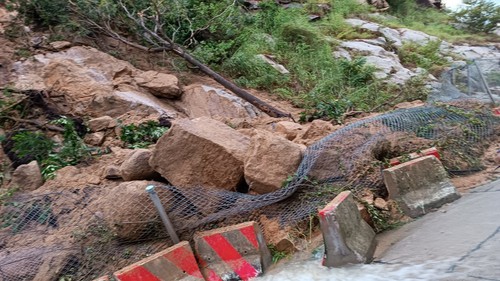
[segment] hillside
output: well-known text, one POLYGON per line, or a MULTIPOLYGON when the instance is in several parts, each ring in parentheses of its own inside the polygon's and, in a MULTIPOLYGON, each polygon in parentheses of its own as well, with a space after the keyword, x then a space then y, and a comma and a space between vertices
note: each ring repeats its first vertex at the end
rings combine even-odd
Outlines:
POLYGON ((153 7, 146 2, 131 4, 118 1, 18 1, 0 1, 0 165, 0 271, 7 280, 90 280, 115 271, 172 244, 144 187, 153 184, 181 239, 190 240, 195 232, 249 220, 257 220, 276 259, 307 248, 318 233, 317 209, 345 189, 354 193, 364 218, 378 233, 410 220, 388 195, 381 174, 395 156, 405 162, 411 153, 436 146, 445 169, 460 192, 496 177, 499 120, 490 103, 500 102, 499 39, 487 26, 480 26, 486 32, 472 31, 446 13, 433 7, 421 7, 412 2, 376 1, 371 5, 349 0, 328 1, 244 1, 186 1, 173 9, 167 0, 153 7))

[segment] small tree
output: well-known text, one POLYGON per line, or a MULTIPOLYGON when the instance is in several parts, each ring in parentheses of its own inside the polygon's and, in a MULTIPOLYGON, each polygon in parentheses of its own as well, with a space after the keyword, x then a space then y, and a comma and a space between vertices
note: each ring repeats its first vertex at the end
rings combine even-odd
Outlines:
POLYGON ((459 23, 466 25, 468 30, 475 32, 489 32, 495 29, 500 21, 500 6, 495 3, 491 1, 485 0, 464 0, 465 7, 453 14, 455 18, 459 23))

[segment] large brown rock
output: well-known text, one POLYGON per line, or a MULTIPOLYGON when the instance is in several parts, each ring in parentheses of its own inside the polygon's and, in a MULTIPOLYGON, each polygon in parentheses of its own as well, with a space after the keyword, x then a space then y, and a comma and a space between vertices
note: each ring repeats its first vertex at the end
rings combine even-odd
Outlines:
POLYGON ((245 161, 245 179, 251 190, 261 194, 271 192, 279 189, 287 178, 295 173, 299 165, 302 158, 302 151, 301 146, 290 141, 282 137, 278 136, 266 131, 256 131, 251 140, 245 161))
POLYGON ((246 151, 249 143, 249 138, 223 123, 203 117, 192 120, 183 119, 176 122, 169 131, 158 140, 149 163, 154 170, 158 172, 171 183, 176 186, 195 186, 199 185, 230 190, 234 189, 243 178, 243 168, 246 151))
POLYGON ((103 131, 117 126, 117 122, 112 117, 108 116, 103 116, 101 117, 95 118, 88 121, 87 124, 91 132, 94 132, 103 131))
POLYGON ((134 78, 138 85, 147 89, 153 94, 159 97, 168 98, 178 98, 181 94, 177 77, 173 75, 162 73, 155 71, 146 71, 135 77, 134 78))
POLYGON ((253 118, 260 115, 260 111, 254 107, 254 106, 240 98, 233 95, 223 90, 203 85, 192 85, 185 88, 181 99, 178 103, 178 107, 182 109, 183 112, 191 118, 205 117, 218 118, 253 118))
POLYGON ((117 117, 132 110, 152 113, 168 113, 170 117, 176 113, 173 108, 136 84, 134 77, 141 76, 143 72, 137 69, 129 63, 115 58, 105 53, 89 47, 76 46, 59 52, 40 54, 36 55, 28 60, 14 63, 12 74, 15 88, 21 90, 46 90, 53 105, 62 114, 97 117, 107 115, 113 117, 117 117))
POLYGON ((290 140, 294 140, 297 136, 297 135, 303 131, 303 127, 299 124, 294 122, 286 121, 279 121, 275 126, 275 131, 279 134, 285 137, 286 139, 290 140))
POLYGON ((150 150, 146 149, 138 149, 133 151, 120 167, 120 172, 123 179, 127 181, 136 180, 145 180, 152 179, 158 175, 151 167, 149 164, 150 159, 152 154, 150 150))
POLYGON ((31 191, 36 189, 43 185, 43 181, 41 173, 37 161, 33 161, 27 164, 21 165, 13 172, 12 179, 10 186, 25 191, 31 191))
MULTIPOLYGON (((144 189, 151 184, 158 186, 163 184, 157 182, 147 181, 127 181, 111 189, 104 196, 94 203, 93 208, 100 211, 116 237, 124 241, 135 241, 146 238, 151 235, 156 235, 164 229, 158 217, 158 213, 148 194, 144 189)), ((157 191, 162 198, 168 195, 162 194, 166 190, 157 188, 157 191)), ((171 208, 166 201, 162 201, 163 206, 167 211, 171 208)))

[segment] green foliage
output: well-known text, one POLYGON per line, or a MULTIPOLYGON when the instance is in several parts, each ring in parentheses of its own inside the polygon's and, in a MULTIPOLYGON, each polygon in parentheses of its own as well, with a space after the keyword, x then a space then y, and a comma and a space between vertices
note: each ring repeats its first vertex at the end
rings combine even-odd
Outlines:
POLYGON ((64 139, 62 145, 58 145, 43 134, 38 132, 22 131, 14 135, 12 139, 14 143, 13 150, 20 158, 28 157, 37 160, 41 167, 41 173, 45 179, 52 178, 55 176, 55 171, 63 167, 71 165, 75 165, 86 159, 90 156, 89 150, 75 130, 73 121, 65 116, 52 122, 52 124, 64 126, 63 137, 64 139))
POLYGON ((17 3, 18 9, 20 13, 24 18, 27 23, 32 24, 36 24, 42 26, 54 26, 68 22, 69 18, 69 2, 65 0, 18 0, 17 3))
POLYGON ((68 166, 75 165, 90 157, 90 151, 78 134, 75 129, 74 123, 71 119, 64 117, 51 122, 56 125, 61 125, 64 127, 63 138, 64 138, 62 146, 57 148, 57 150, 51 152, 42 162, 42 174, 45 179, 49 179, 54 177, 57 170, 63 167, 68 166))
POLYGON ((461 23, 466 25, 468 30, 475 32, 483 32, 487 33, 495 29, 500 21, 500 6, 493 1, 485 0, 464 0, 465 7, 458 11, 453 14, 456 20, 461 23))
POLYGON ((274 245, 268 245, 268 247, 271 253, 272 258, 272 262, 275 263, 276 263, 283 259, 287 257, 289 255, 284 251, 278 251, 274 245))
POLYGON ((378 209, 374 206, 369 204, 365 204, 365 205, 374 225, 374 230, 378 233, 391 228, 393 226, 388 222, 389 218, 388 215, 378 209))
POLYGON ((144 123, 137 125, 134 124, 124 125, 121 126, 121 134, 120 139, 130 148, 143 148, 156 142, 168 129, 167 127, 163 127, 157 122, 151 120, 144 123))
POLYGON ((415 42, 404 43, 398 54, 402 64, 413 67, 417 66, 428 70, 434 69, 438 67, 442 67, 448 65, 449 63, 439 52, 441 41, 435 40, 437 41, 429 41, 426 45, 421 45, 415 42))
POLYGON ((418 30, 451 42, 467 40, 471 35, 459 29, 455 28, 453 24, 455 21, 454 17, 446 10, 439 10, 432 8, 423 7, 417 4, 415 0, 388 0, 390 7, 390 13, 397 17, 389 18, 376 17, 372 19, 387 25, 398 28, 399 27, 406 27, 411 29, 418 30))
POLYGON ((36 160, 40 163, 49 156, 51 152, 55 147, 55 143, 51 139, 47 138, 44 134, 37 132, 26 131, 22 131, 15 134, 12 138, 14 143, 13 150, 19 158, 26 158, 28 157, 36 160))

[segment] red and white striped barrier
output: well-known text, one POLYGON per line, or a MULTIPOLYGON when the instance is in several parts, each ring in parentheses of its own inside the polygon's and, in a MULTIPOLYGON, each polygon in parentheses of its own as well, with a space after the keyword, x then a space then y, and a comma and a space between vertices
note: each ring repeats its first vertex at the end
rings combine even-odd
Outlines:
POLYGON ((371 262, 376 246, 375 237, 375 233, 371 228, 361 217, 354 199, 350 191, 343 191, 321 210, 319 212, 320 225, 323 236, 325 248, 325 252, 323 260, 323 265, 327 267, 340 267, 347 264, 354 263, 366 263, 371 262))
POLYGON ((119 271, 114 273, 114 277, 120 281, 173 281, 190 280, 188 281, 204 280, 190 246, 188 242, 184 241, 154 255, 129 266, 119 271))
POLYGON ((260 276, 271 263, 271 256, 258 225, 254 222, 248 222, 240 224, 198 233, 194 235, 195 248, 199 261, 201 270, 207 281, 249 280, 251 278, 260 276))

